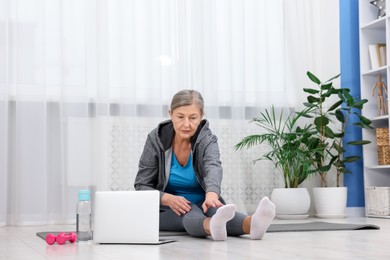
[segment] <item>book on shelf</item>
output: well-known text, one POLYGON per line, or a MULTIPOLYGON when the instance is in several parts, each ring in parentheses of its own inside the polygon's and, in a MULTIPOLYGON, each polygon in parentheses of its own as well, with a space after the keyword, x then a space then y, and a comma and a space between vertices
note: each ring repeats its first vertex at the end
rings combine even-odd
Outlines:
POLYGON ((382 43, 377 43, 379 44, 371 44, 368 46, 369 50, 369 55, 371 63, 371 67, 372 69, 376 69, 380 67, 384 66, 387 64, 386 51, 386 44, 382 43))
POLYGON ((378 48, 379 50, 379 56, 380 60, 379 65, 381 67, 387 65, 386 47, 386 44, 381 44, 381 46, 380 44, 378 48))

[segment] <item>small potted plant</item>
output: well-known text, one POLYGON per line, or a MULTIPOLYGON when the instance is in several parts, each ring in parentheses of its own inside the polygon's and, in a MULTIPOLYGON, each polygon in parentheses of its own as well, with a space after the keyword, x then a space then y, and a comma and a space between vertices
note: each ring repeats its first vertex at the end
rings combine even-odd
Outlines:
POLYGON ((307 217, 307 213, 310 207, 310 197, 306 188, 298 188, 299 185, 311 175, 317 172, 314 166, 314 156, 324 149, 318 146, 321 145, 313 135, 316 132, 313 124, 307 124, 301 127, 298 123, 299 119, 305 115, 306 111, 298 112, 300 113, 290 112, 285 119, 283 108, 278 116, 273 106, 270 111, 266 109, 259 117, 253 119, 251 122, 256 124, 261 129, 260 133, 247 136, 244 138, 235 146, 236 150, 253 147, 253 146, 265 144, 269 146, 269 151, 261 155, 255 162, 259 160, 269 160, 273 162, 278 170, 282 175, 284 180, 284 188, 280 189, 278 188, 274 189, 270 199, 276 204, 276 213, 279 218, 284 217, 289 218, 289 215, 307 217), (296 196, 302 196, 298 200, 296 196))

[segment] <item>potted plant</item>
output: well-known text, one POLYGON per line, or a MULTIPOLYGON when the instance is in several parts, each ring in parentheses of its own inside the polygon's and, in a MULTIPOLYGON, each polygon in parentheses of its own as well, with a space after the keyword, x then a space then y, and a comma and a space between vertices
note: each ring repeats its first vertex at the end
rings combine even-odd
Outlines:
POLYGON ((260 133, 251 135, 245 137, 235 146, 236 150, 252 147, 258 145, 265 144, 269 146, 269 151, 261 155, 255 162, 259 160, 269 160, 273 162, 278 170, 283 176, 284 184, 284 189, 274 189, 270 199, 275 203, 277 217, 282 218, 291 218, 290 215, 305 218, 310 207, 310 197, 306 188, 298 188, 299 185, 311 175, 317 172, 314 167, 314 156, 324 150, 319 145, 318 139, 312 136, 316 133, 313 124, 307 124, 301 127, 298 123, 299 119, 305 115, 305 110, 298 113, 290 112, 285 119, 283 108, 278 116, 273 106, 270 111, 266 109, 259 117, 253 119, 251 122, 256 124, 261 129, 260 133), (296 195, 302 197, 297 199, 296 195), (287 195, 280 195, 287 193, 287 195))
MULTIPOLYGON (((306 108, 304 116, 312 119, 316 131, 315 135, 323 150, 317 153, 315 156, 314 164, 321 178, 321 186, 324 188, 328 187, 327 175, 332 168, 336 171, 336 188, 330 189, 313 188, 313 194, 317 215, 321 217, 337 217, 344 216, 345 212, 347 196, 347 191, 346 187, 341 187, 340 183, 340 179, 342 175, 349 172, 345 165, 347 164, 362 159, 357 155, 348 156, 344 156, 345 149, 342 142, 347 130, 347 126, 363 128, 371 128, 371 121, 359 113, 367 101, 367 99, 359 100, 351 96, 349 88, 340 88, 336 89, 333 85, 333 80, 337 79, 340 75, 335 76, 323 83, 311 72, 306 72, 309 79, 316 84, 316 88, 303 88, 304 92, 308 94, 307 100, 304 104, 306 108), (328 204, 322 199, 331 199, 328 204), (334 195, 327 192, 338 192, 334 195), (324 205, 324 209, 319 207, 324 205)), ((355 140, 347 143, 347 145, 364 145, 371 142, 364 140, 355 140)))

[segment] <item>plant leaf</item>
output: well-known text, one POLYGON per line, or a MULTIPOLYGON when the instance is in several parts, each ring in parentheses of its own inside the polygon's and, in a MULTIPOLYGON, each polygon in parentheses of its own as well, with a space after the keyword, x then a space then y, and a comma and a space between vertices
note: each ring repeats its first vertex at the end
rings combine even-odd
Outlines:
POLYGON ((334 138, 334 133, 332 129, 327 126, 325 127, 323 128, 325 128, 324 135, 325 137, 330 138, 334 138))
POLYGON ((352 124, 361 128, 369 129, 373 129, 373 126, 372 128, 371 124, 372 123, 368 124, 361 122, 355 122, 357 123, 352 124))
POLYGON ((345 121, 344 115, 342 111, 340 110, 342 109, 338 109, 335 111, 335 115, 338 121, 342 123, 346 122, 345 121))
POLYGON ((327 112, 332 111, 340 106, 343 102, 343 100, 340 100, 338 101, 331 106, 328 110, 329 111, 327 112))
POLYGON ((333 81, 333 80, 338 78, 341 74, 339 74, 326 81, 327 82, 333 81))
POLYGON ((308 88, 303 88, 303 91, 310 94, 318 94, 319 92, 319 90, 308 88))
POLYGON ((310 80, 319 85, 321 82, 316 76, 309 71, 307 71, 307 75, 310 79, 310 80))
POLYGON ((324 90, 328 90, 332 88, 333 83, 331 82, 321 85, 321 89, 324 90))
POLYGON ((312 96, 308 96, 307 98, 308 102, 312 104, 312 103, 316 103, 320 101, 320 99, 316 97, 312 96))
POLYGON ((311 109, 317 106, 315 104, 307 103, 309 102, 305 102, 302 104, 306 107, 308 108, 306 109, 311 109))
POLYGON ((339 132, 341 133, 334 133, 334 137, 339 138, 345 137, 344 136, 344 132, 339 132))
POLYGON ((318 170, 320 172, 326 173, 331 169, 331 165, 324 165, 326 166, 319 167, 318 170))
POLYGON ((359 141, 351 141, 346 144, 351 145, 364 145, 372 143, 370 142, 372 141, 365 140, 361 140, 359 141))
POLYGON ((314 124, 318 127, 323 127, 329 124, 329 119, 325 116, 319 116, 314 119, 314 124))
POLYGON ((354 101, 353 107, 361 110, 363 108, 364 104, 368 102, 368 100, 366 99, 362 100, 359 101, 355 102, 354 101))
POLYGON ((361 122, 366 125, 371 125, 372 121, 369 119, 359 114, 358 113, 358 117, 361 122))
POLYGON ((349 163, 357 161, 361 159, 361 157, 357 156, 348 156, 350 157, 346 157, 341 161, 344 163, 349 163))

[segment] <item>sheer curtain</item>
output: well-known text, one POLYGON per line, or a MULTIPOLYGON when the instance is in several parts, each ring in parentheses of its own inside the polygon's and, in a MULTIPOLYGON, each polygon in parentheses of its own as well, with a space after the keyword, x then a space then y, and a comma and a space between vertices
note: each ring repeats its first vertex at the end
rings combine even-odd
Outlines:
POLYGON ((74 222, 74 213, 78 189, 131 190, 146 134, 162 120, 167 118, 168 105, 173 94, 183 88, 197 89, 204 95, 206 106, 206 115, 219 138, 224 169, 224 195, 227 200, 238 204, 241 210, 251 211, 255 202, 262 196, 269 195, 273 188, 279 185, 280 179, 269 163, 250 164, 256 156, 256 150, 237 152, 232 147, 246 134, 254 130, 246 122, 264 108, 273 105, 290 108, 299 107, 301 88, 309 83, 304 75, 308 69, 325 78, 337 74, 339 69, 338 24, 338 1, 320 0, 184 0, 114 0, 0 0, 0 225, 19 225, 74 222))

